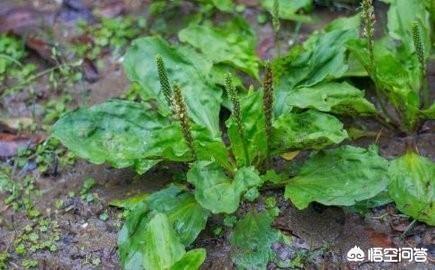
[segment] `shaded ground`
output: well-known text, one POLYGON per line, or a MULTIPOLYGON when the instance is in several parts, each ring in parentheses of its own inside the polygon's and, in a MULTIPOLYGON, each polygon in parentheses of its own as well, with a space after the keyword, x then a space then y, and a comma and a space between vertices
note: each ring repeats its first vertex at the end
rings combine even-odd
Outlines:
MULTIPOLYGON (((117 233, 122 223, 122 211, 108 206, 110 201, 140 193, 158 190, 173 178, 177 178, 182 168, 166 165, 139 177, 130 170, 117 170, 104 165, 92 165, 80 160, 75 165, 51 169, 47 175, 40 175, 33 160, 29 159, 26 167, 15 173, 14 181, 24 181, 26 175, 34 175, 33 187, 22 190, 38 191, 39 195, 31 197, 41 214, 34 218, 29 212, 32 207, 19 211, 5 204, 6 194, 0 192, 0 254, 9 253, 8 269, 22 269, 25 260, 33 260, 39 269, 120 269, 116 248, 117 233), (51 240, 56 247, 51 251, 45 248, 31 253, 28 258, 15 252, 16 241, 24 234, 26 236, 37 230, 40 238, 53 236, 51 240), (88 178, 95 179, 95 186, 85 189, 88 178), (42 231, 41 221, 49 222, 48 231, 42 231), (25 229, 30 224, 30 231, 25 229)), ((434 264, 416 265, 378 264, 345 264, 344 256, 351 247, 357 245, 364 249, 372 247, 428 247, 431 263, 435 261, 435 229, 417 222, 411 226, 411 221, 399 214, 391 204, 370 210, 366 215, 358 215, 347 209, 314 205, 305 211, 298 211, 282 197, 282 190, 264 191, 262 198, 277 195, 280 214, 273 225, 294 240, 289 244, 277 244, 273 246, 277 259, 268 267, 275 270, 298 257, 301 262, 300 267, 307 269, 435 269, 434 264)), ((74 97, 68 105, 73 107, 79 104, 94 104, 123 94, 129 85, 123 73, 119 58, 106 54, 102 58, 104 68, 98 69, 98 78, 83 80, 64 90, 74 97)), ((37 93, 36 98, 26 90, 3 98, 1 110, 6 117, 14 119, 26 117, 41 118, 40 108, 45 100, 57 98, 63 95, 63 91, 51 93, 45 77, 31 84, 37 93)), ((197 241, 195 245, 207 248, 208 258, 202 269, 233 269, 228 241, 228 234, 224 233, 217 235, 212 231, 217 227, 222 227, 222 217, 217 217, 211 220, 207 229, 197 241)), ((75 14, 69 9, 58 12, 61 6, 50 1, 31 1, 37 11, 44 13, 43 22, 56 22, 54 35, 60 43, 69 41, 70 31, 63 32, 72 25, 67 21, 74 21, 76 16, 88 16, 86 12, 75 14)), ((281 35, 283 51, 291 44, 299 41, 315 29, 339 15, 352 13, 348 10, 333 11, 329 8, 321 8, 316 11, 318 20, 315 24, 302 26, 301 35, 295 35, 293 24, 285 23, 281 35)), ((243 13, 256 28, 259 38, 258 52, 264 58, 270 58, 275 54, 271 24, 259 25, 256 19, 258 11, 249 8, 243 13)), ((404 151, 407 139, 399 134, 390 134, 386 131, 382 131, 378 141, 382 155, 389 158, 400 155, 404 151)), ((435 160, 435 122, 426 122, 420 133, 414 137, 421 154, 435 160)), ((105 5, 103 1, 83 1, 90 10, 103 10, 106 14, 128 13, 139 8, 138 1, 125 1, 121 13, 115 5, 105 5)), ((29 1, 1 1, 0 6, 0 16, 5 10, 29 1)), ((242 205, 239 214, 251 209, 265 208, 261 199, 255 203, 242 205)), ((431 64, 429 72, 430 86, 435 88, 435 64, 431 64)), ((41 66, 48 65, 36 52, 30 56, 30 61, 35 61, 41 66)), ((376 135, 356 142, 360 145, 368 145, 376 141, 376 135)), ((277 159, 276 168, 283 169, 289 167, 289 162, 277 159)), ((373 134, 379 134, 380 127, 375 124, 369 124, 373 134)), ((39 242, 26 240, 26 249, 39 242)), ((297 160, 302 161, 307 154, 301 153, 297 160)), ((19 15, 32 18, 32 12, 19 15)), ((22 28, 29 31, 28 25, 22 28)), ((14 159, 5 159, 10 163, 14 159)))

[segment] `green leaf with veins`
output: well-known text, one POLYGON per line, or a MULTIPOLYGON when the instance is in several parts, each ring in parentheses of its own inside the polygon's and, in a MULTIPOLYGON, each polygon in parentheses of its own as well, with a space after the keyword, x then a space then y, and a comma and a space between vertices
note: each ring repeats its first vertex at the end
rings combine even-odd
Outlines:
POLYGON ((160 90, 160 85, 159 78, 155 62, 156 55, 160 55, 164 60, 170 82, 178 84, 181 88, 189 111, 189 115, 194 122, 208 129, 212 137, 218 137, 220 133, 219 128, 219 115, 221 99, 221 90, 208 82, 208 75, 212 67, 212 63, 207 61, 192 50, 184 47, 176 48, 172 47, 164 40, 158 37, 148 37, 135 40, 125 55, 124 66, 129 79, 138 83, 142 86, 144 98, 157 100, 161 110, 170 111, 163 94, 160 90))
POLYGON ((197 237, 201 231, 205 228, 209 213, 206 209, 202 208, 195 199, 193 195, 187 192, 181 188, 176 186, 172 186, 155 193, 151 194, 147 201, 149 209, 162 213, 165 213, 180 239, 181 242, 186 246, 190 245, 197 237))
POLYGON ((259 59, 256 55, 255 49, 256 43, 255 35, 248 23, 241 18, 234 19, 219 26, 201 25, 192 24, 178 33, 180 41, 185 42, 200 50, 204 55, 204 57, 215 63, 225 63, 237 68, 258 79, 259 59))
POLYGON ((334 79, 342 77, 348 69, 346 62, 346 49, 345 45, 349 40, 357 38, 358 34, 357 29, 346 29, 344 30, 334 30, 324 33, 318 33, 313 35, 304 43, 302 47, 298 46, 294 47, 286 57, 275 60, 273 66, 276 77, 275 93, 276 97, 275 113, 279 115, 289 109, 284 106, 287 99, 286 97, 290 94, 292 90, 298 87, 310 87, 322 82, 330 81, 334 79))
POLYGON ((331 115, 311 110, 299 113, 289 113, 283 114, 273 123, 273 131, 272 148, 274 153, 281 154, 290 149, 294 150, 311 149, 320 149, 329 145, 338 144, 348 137, 347 132, 343 129, 343 125, 338 119, 331 115))
POLYGON ((186 155, 189 151, 183 142, 181 132, 176 126, 171 125, 169 119, 148 106, 128 101, 112 100, 90 108, 83 108, 67 114, 54 125, 52 135, 57 138, 68 148, 78 156, 96 164, 108 163, 117 168, 122 168, 133 166, 143 172, 144 163, 155 163, 163 157, 172 160, 187 160, 186 155))
POLYGON ((301 169, 299 175, 290 180, 286 187, 285 193, 285 197, 290 199, 298 209, 303 209, 307 207, 309 203, 315 201, 327 205, 351 206, 360 201, 366 200, 375 196, 386 188, 388 184, 388 162, 377 153, 377 149, 373 147, 366 149, 350 146, 344 146, 336 149, 320 151, 308 160, 301 169))
POLYGON ((274 218, 266 211, 261 213, 251 212, 247 213, 241 220, 237 222, 233 231, 230 237, 230 242, 233 250, 232 257, 233 262, 241 269, 266 269, 268 262, 272 259, 273 253, 271 245, 279 240, 279 232, 271 227, 274 218))
MULTIPOLYGON (((301 11, 310 12, 313 6, 313 0, 291 0, 293 1, 285 0, 278 0, 279 4, 279 18, 289 20, 307 23, 313 21, 309 15, 304 15, 299 12, 301 11)), ((274 2, 276 0, 262 0, 261 5, 271 13, 272 13, 274 2)))
POLYGON ((425 57, 429 57, 431 51, 430 28, 430 14, 426 9, 424 1, 394 0, 382 0, 385 2, 391 4, 387 14, 388 18, 388 23, 387 23, 389 34, 391 37, 397 40, 401 40, 403 44, 409 52, 415 52, 412 29, 414 23, 416 22, 419 26, 425 53, 425 57))
POLYGON ((125 221, 123 226, 118 234, 118 246, 120 261, 124 269, 135 270, 143 270, 143 254, 142 250, 144 243, 145 245, 143 236, 145 232, 146 226, 149 220, 149 218, 147 214, 149 210, 146 205, 144 202, 137 204, 135 208, 130 211, 125 221))
POLYGON ((253 167, 247 167, 239 169, 236 173, 234 180, 229 178, 221 168, 214 161, 196 161, 187 174, 187 181, 195 186, 195 190, 194 192, 196 200, 201 204, 201 206, 215 214, 220 213, 225 213, 230 214, 236 211, 239 205, 241 196, 249 189, 253 187, 259 187, 263 182, 258 173, 253 167))
POLYGON ((349 115, 354 116, 358 115, 365 116, 376 114, 376 109, 373 104, 364 98, 364 92, 345 82, 342 83, 330 82, 321 83, 311 87, 302 87, 291 90, 286 97, 285 104, 285 111, 291 111, 292 107, 303 108, 301 109, 309 108, 324 112, 330 112, 338 114, 349 115))
POLYGON ((118 244, 121 261, 125 269, 141 269, 132 266, 141 266, 144 255, 142 248, 146 243, 144 237, 146 227, 153 213, 160 213, 165 215, 172 227, 179 242, 186 246, 191 244, 205 227, 208 218, 209 212, 201 207, 195 200, 192 194, 186 192, 185 188, 178 186, 172 185, 160 191, 147 196, 142 196, 142 200, 129 201, 127 206, 129 210, 126 221, 119 234, 118 244))
POLYGON ((267 145, 265 129, 265 121, 262 100, 262 92, 258 91, 251 91, 240 98, 241 118, 244 130, 244 140, 240 137, 240 133, 234 116, 231 116, 226 123, 228 130, 228 136, 230 140, 234 156, 239 167, 248 166, 261 163, 267 156, 267 145), (249 165, 244 154, 244 145, 245 143, 250 161, 249 165))
POLYGON ((163 270, 168 269, 183 257, 185 253, 185 248, 178 238, 168 218, 165 214, 158 213, 153 215, 150 220, 146 225, 143 234, 143 265, 144 269, 163 270))
POLYGON ((195 270, 200 269, 200 267, 203 263, 204 262, 206 257, 206 253, 205 249, 201 248, 191 250, 186 253, 183 257, 170 268, 170 270, 195 270))
POLYGON ((390 173, 391 181, 389 187, 389 193, 391 197, 395 202, 398 209, 402 212, 418 220, 426 223, 432 226, 435 226, 435 163, 424 157, 412 152, 408 152, 403 156, 391 162, 390 173))
MULTIPOLYGON (((68 148, 78 156, 96 164, 108 163, 117 168, 122 168, 134 166, 137 171, 142 173, 160 160, 183 161, 190 161, 192 157, 183 137, 178 123, 171 122, 169 117, 157 112, 151 106, 128 101, 113 100, 88 108, 83 108, 67 114, 54 125, 53 136, 57 138, 68 148)), ((226 168, 232 167, 228 162, 226 147, 220 137, 212 138, 206 128, 195 125, 192 128, 196 146, 198 150, 198 158, 209 159, 211 155, 226 168)))

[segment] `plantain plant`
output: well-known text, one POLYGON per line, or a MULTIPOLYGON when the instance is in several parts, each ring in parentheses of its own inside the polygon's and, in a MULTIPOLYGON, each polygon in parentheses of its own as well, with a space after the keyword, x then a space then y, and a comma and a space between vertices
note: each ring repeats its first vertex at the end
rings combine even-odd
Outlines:
POLYGON ((364 40, 351 41, 349 48, 352 53, 364 67, 375 86, 377 96, 385 118, 400 130, 409 135, 404 155, 391 161, 390 172, 389 194, 400 211, 418 220, 423 221, 431 225, 435 225, 435 207, 434 203, 435 185, 434 179, 435 173, 435 164, 430 160, 420 155, 415 143, 415 139, 411 136, 418 132, 423 122, 427 119, 435 119, 435 104, 430 98, 429 87, 427 79, 427 63, 431 49, 429 13, 425 6, 424 1, 389 0, 384 2, 390 3, 390 9, 388 13, 388 34, 379 40, 375 40, 374 34, 375 28, 375 14, 372 0, 362 0, 363 16, 364 40))
MULTIPOLYGON (((338 117, 343 116, 361 117, 372 116, 388 123, 391 118, 364 97, 364 93, 344 80, 348 77, 382 74, 377 59, 378 44, 369 40, 373 33, 368 31, 366 40, 358 39, 359 16, 337 19, 302 44, 295 47, 288 54, 265 65, 263 80, 259 83, 261 62, 255 54, 255 37, 246 22, 238 18, 213 27, 208 24, 190 25, 179 33, 180 44, 175 47, 160 37, 146 37, 135 40, 125 56, 124 67, 130 80, 140 85, 142 101, 138 102, 114 99, 90 108, 83 108, 67 114, 54 125, 53 135, 78 156, 97 164, 107 163, 117 168, 133 167, 138 173, 143 173, 162 162, 174 162, 187 164, 185 181, 173 183, 158 192, 114 203, 128 211, 125 223, 119 234, 119 252, 122 265, 125 269, 198 269, 205 260, 206 252, 201 248, 191 249, 195 240, 206 225, 211 215, 231 215, 237 211, 242 201, 256 201, 264 186, 285 187, 284 196, 301 210, 314 201, 327 205, 350 206, 370 199, 387 190, 402 212, 433 225, 433 196, 434 163, 412 152, 390 163, 379 155, 375 145, 367 149, 347 145, 337 146, 349 137, 338 117), (296 175, 287 175, 274 171, 273 160, 280 155, 299 150, 313 150, 312 154, 296 175), (373 65, 363 61, 359 64, 352 56, 360 51, 370 59, 370 41, 373 45, 373 65), (235 71, 244 73, 257 87, 244 88, 235 71), (222 106, 228 107, 232 113, 225 122, 219 118, 222 106), (416 192, 403 189, 410 186, 415 187, 416 192)), ((279 239, 279 234, 271 226, 275 212, 267 211, 259 213, 249 213, 235 224, 230 241, 236 251, 232 259, 241 269, 265 269, 271 257, 271 244, 279 239)), ((418 109, 418 115, 427 115, 426 109, 418 109)), ((381 86, 379 93, 385 96, 385 89, 381 86)), ((410 129, 414 122, 410 121, 405 127, 410 129)), ((419 62, 413 54, 411 62, 419 62)), ((419 33, 414 25, 414 36, 419 33)), ((372 14, 368 5, 366 14, 372 14)))

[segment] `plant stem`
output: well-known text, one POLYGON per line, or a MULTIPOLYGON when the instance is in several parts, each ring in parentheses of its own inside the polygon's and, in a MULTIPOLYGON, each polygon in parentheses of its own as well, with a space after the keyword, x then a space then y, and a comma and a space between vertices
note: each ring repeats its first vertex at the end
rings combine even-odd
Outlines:
POLYGON ((177 85, 175 85, 173 91, 172 103, 173 111, 181 126, 183 136, 186 143, 191 152, 194 159, 197 159, 196 151, 195 151, 193 138, 190 124, 190 120, 188 117, 186 104, 182 95, 181 88, 177 85))
POLYGON ((233 85, 231 75, 228 73, 225 78, 225 86, 227 93, 231 100, 233 106, 233 110, 232 112, 238 128, 239 135, 241 139, 245 158, 247 166, 248 165, 250 165, 250 161, 248 149, 246 143, 247 143, 245 135, 244 127, 242 121, 241 113, 240 102, 238 95, 233 85))

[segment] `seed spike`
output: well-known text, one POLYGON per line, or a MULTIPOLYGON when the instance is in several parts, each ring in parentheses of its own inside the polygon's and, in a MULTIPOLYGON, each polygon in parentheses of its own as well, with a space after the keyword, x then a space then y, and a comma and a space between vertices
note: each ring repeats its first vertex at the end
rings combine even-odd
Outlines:
POLYGON ((264 77, 263 82, 263 87, 264 91, 263 98, 263 109, 265 117, 265 125, 266 131, 267 147, 268 154, 269 156, 272 131, 272 127, 273 109, 274 99, 273 78, 273 74, 272 69, 270 63, 267 63, 264 77))
POLYGON ((362 7, 363 13, 362 11, 363 31, 363 37, 365 37, 367 41, 367 47, 369 52, 370 62, 370 67, 373 72, 374 64, 374 39, 375 25, 376 19, 374 11, 373 0, 362 0, 362 7))
POLYGON ((422 69, 422 74, 424 74, 426 69, 425 56, 424 57, 425 51, 424 53, 424 48, 418 23, 416 22, 414 22, 412 26, 412 30, 413 38, 414 45, 416 52, 420 65, 421 71, 422 69))
POLYGON ((236 122, 238 129, 239 135, 242 141, 245 158, 247 164, 250 165, 250 160, 246 142, 244 127, 242 122, 240 100, 238 94, 233 85, 232 78, 230 73, 227 73, 225 77, 225 88, 229 97, 230 97, 232 103, 233 109, 232 113, 236 122))
POLYGON ((280 29, 279 11, 280 9, 279 0, 274 0, 273 4, 272 13, 272 22, 275 33, 276 31, 277 33, 280 29))
POLYGON ((171 87, 163 59, 160 55, 156 55, 156 61, 158 72, 161 87, 161 91, 162 91, 164 95, 168 105, 171 106, 171 95, 172 97, 171 91, 171 87))
POLYGON ((417 57, 420 65, 420 70, 422 86, 422 101, 423 99, 422 107, 429 107, 430 105, 430 99, 428 83, 426 77, 426 64, 424 46, 421 35, 421 32, 418 23, 415 21, 412 26, 413 41, 416 52, 417 57))
POLYGON ((187 113, 187 107, 182 94, 181 88, 177 85, 175 85, 173 91, 172 104, 172 108, 175 115, 177 119, 180 123, 184 139, 190 150, 195 160, 197 157, 196 152, 194 148, 194 143, 190 124, 190 120, 187 113))

